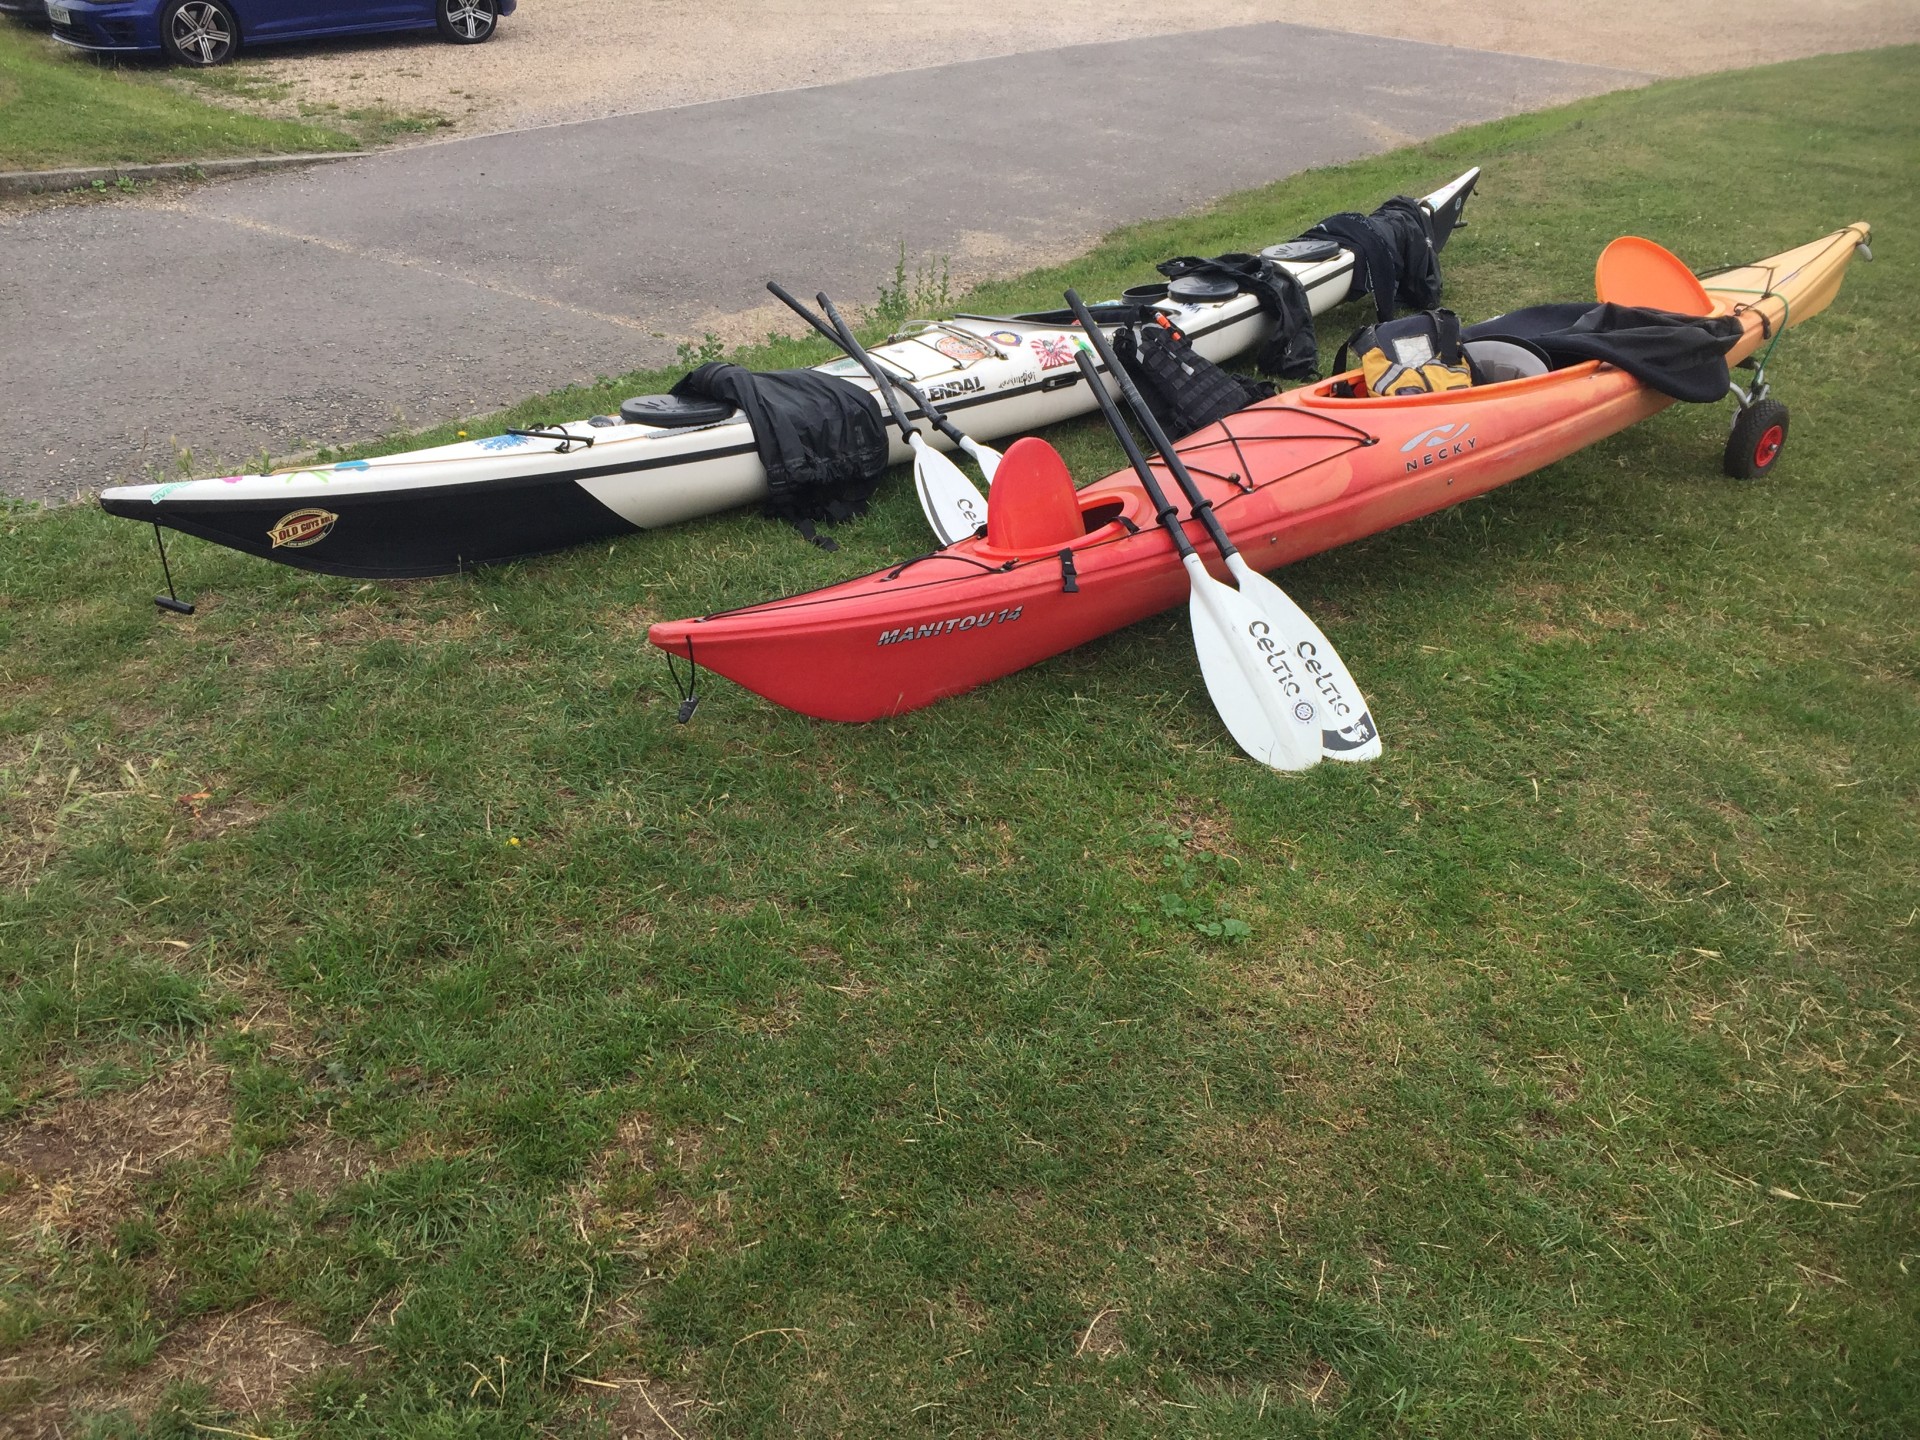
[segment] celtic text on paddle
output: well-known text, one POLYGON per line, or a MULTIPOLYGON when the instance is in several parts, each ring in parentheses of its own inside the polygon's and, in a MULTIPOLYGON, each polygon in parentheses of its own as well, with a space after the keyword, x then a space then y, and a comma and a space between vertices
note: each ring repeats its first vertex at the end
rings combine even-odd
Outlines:
MULTIPOLYGON (((1283 693, 1290 697, 1301 697, 1303 687, 1294 670, 1287 648, 1272 638, 1270 626, 1263 620, 1257 620, 1247 628, 1257 648, 1264 652, 1266 664, 1276 678, 1283 693)), ((1353 711, 1337 680, 1319 660, 1317 647, 1309 640, 1301 640, 1294 650, 1326 705, 1342 719, 1352 716, 1353 711)), ((1309 705, 1300 718, 1309 719, 1312 710, 1309 705)))

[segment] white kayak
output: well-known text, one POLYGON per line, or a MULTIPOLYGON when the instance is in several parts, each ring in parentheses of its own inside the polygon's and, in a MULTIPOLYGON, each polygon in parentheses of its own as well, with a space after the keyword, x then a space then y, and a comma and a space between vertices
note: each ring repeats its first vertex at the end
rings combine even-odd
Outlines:
MULTIPOLYGON (((601 416, 387 456, 279 472, 110 488, 101 493, 101 506, 115 516, 160 525, 298 568, 353 577, 400 578, 450 573, 669 525, 763 500, 768 482, 752 433, 741 412, 657 395, 627 402, 621 416, 601 416)), ((1026 432, 1092 411, 1095 402, 1074 361, 1076 327, 1053 318, 962 315, 921 325, 872 351, 882 363, 910 377, 962 432, 981 442, 1026 432)), ((1202 356, 1221 362, 1263 343, 1274 326, 1255 295, 1244 292, 1195 304, 1164 295, 1142 301, 1167 314, 1202 356)), ((1356 256, 1340 247, 1328 259, 1280 260, 1298 279, 1315 315, 1355 297, 1356 256)), ((1480 172, 1476 167, 1421 200, 1437 249, 1457 227, 1480 172)), ((871 391, 874 384, 856 361, 843 359, 815 367, 871 391)), ((909 459, 906 443, 894 436, 892 461, 909 459)), ((951 449, 945 437, 929 434, 930 443, 951 449)))

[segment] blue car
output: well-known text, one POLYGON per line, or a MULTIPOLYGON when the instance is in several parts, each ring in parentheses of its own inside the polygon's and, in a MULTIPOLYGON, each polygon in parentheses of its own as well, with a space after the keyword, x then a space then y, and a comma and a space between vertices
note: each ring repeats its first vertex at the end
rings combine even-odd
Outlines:
POLYGON ((517 0, 47 0, 47 11, 56 40, 93 52, 160 52, 175 62, 200 67, 222 64, 242 46, 325 37, 435 29, 450 43, 475 44, 490 39, 501 18, 515 11, 517 0))

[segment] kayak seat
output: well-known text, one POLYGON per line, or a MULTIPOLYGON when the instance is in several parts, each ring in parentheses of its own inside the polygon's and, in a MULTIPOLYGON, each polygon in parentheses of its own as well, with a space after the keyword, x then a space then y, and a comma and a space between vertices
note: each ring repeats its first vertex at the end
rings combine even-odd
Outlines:
POLYGON ((629 398, 621 403, 620 418, 628 424, 646 425, 661 428, 682 428, 715 424, 725 421, 735 413, 734 407, 721 402, 692 397, 667 394, 656 394, 629 398))
POLYGON ((1064 547, 1085 535, 1086 529, 1070 471, 1062 457, 1045 439, 1025 436, 1008 447, 995 474, 988 497, 987 546, 1001 552, 1047 551, 1064 547))
POLYGON ((1545 354, 1532 344, 1517 340, 1489 338, 1465 341, 1462 345, 1470 367, 1475 385, 1491 385, 1550 373, 1551 366, 1545 354))

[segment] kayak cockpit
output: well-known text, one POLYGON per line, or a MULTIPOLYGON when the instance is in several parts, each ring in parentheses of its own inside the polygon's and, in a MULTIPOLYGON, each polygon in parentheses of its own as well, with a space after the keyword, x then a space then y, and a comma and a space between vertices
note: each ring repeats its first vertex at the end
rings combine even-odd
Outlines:
POLYGON ((987 530, 977 549, 981 556, 996 559, 1017 559, 1072 549, 1117 535, 1123 526, 1129 501, 1110 491, 1077 492, 1068 465, 1051 444, 1037 437, 1023 437, 1008 448, 997 470, 989 495, 987 530))
POLYGON ((1365 393, 1360 371, 1351 371, 1289 393, 1290 401, 1313 407, 1383 406, 1408 407, 1469 403, 1484 399, 1492 388, 1498 388, 1504 396, 1565 382, 1566 376, 1592 374, 1602 363, 1596 360, 1588 360, 1552 369, 1542 367, 1532 373, 1503 376, 1456 389, 1409 395, 1377 396, 1365 393))

